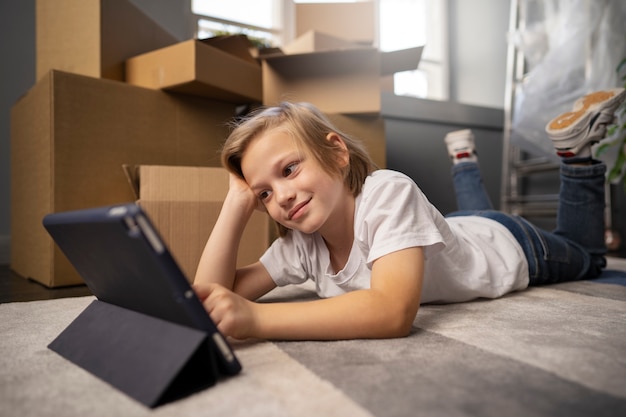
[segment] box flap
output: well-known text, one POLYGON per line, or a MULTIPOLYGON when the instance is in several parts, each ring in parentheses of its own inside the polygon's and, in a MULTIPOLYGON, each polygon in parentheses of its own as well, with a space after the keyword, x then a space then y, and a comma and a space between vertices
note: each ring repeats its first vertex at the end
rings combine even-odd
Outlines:
POLYGON ((165 201, 220 202, 224 200, 228 191, 229 180, 227 171, 222 168, 208 167, 142 165, 138 167, 139 197, 140 201, 165 201))
POLYGON ((256 48, 252 50, 253 55, 257 60, 261 60, 268 57, 284 55, 285 54, 282 50, 281 48, 275 47, 269 47, 265 48, 256 49, 258 48, 256 48))
POLYGON ((398 72, 417 69, 423 50, 423 46, 388 52, 381 52, 377 49, 372 47, 361 47, 357 45, 351 49, 340 49, 292 53, 272 55, 263 57, 274 69, 281 73, 305 76, 307 74, 327 75, 342 73, 348 71, 359 72, 358 62, 364 59, 380 60, 380 75, 388 75, 398 72))
POLYGON ((139 200, 139 181, 138 166, 131 166, 127 164, 123 164, 122 167, 126 178, 133 193, 135 200, 139 200))
POLYGON ((361 64, 365 61, 378 60, 378 52, 376 48, 367 47, 358 49, 325 51, 309 53, 287 54, 283 55, 271 56, 264 58, 267 62, 276 72, 294 77, 305 77, 311 74, 319 76, 338 74, 363 71, 361 64))
POLYGON ((381 75, 389 75, 397 72, 414 70, 418 67, 421 57, 423 49, 423 46, 400 50, 381 53, 381 75))

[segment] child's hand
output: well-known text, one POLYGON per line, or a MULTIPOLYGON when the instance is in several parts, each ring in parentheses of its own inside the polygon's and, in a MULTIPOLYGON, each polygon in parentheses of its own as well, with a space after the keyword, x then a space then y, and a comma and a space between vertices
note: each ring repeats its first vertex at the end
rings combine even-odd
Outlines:
POLYGON ((253 336, 255 320, 254 307, 254 303, 238 295, 218 284, 203 284, 201 285, 194 285, 194 290, 220 331, 223 335, 239 339, 245 339, 253 336))
POLYGON ((265 207, 262 203, 257 196, 249 186, 245 180, 234 174, 230 172, 229 177, 229 191, 233 193, 239 198, 241 198, 250 204, 254 205, 255 209, 262 211, 265 211, 265 207))

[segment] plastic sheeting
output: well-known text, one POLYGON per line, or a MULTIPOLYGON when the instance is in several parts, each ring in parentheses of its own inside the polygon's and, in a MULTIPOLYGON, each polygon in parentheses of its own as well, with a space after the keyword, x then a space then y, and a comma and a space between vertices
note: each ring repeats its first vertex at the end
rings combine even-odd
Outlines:
POLYGON ((526 16, 525 27, 509 34, 509 41, 524 53, 527 72, 522 83, 517 86, 513 105, 511 142, 534 156, 546 156, 556 158, 552 145, 545 134, 545 126, 552 118, 571 109, 574 101, 589 92, 600 89, 622 86, 616 70, 621 60, 626 57, 626 0, 520 0, 520 5, 526 16))

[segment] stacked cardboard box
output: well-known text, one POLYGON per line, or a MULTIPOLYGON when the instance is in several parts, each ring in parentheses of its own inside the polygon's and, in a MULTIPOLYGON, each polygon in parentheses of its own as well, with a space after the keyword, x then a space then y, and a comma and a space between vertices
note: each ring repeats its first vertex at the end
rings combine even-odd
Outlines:
MULTIPOLYGON (((12 144, 11 191, 12 237, 11 266, 18 274, 34 279, 50 287, 77 284, 83 282, 49 238, 40 224, 46 213, 134 201, 135 197, 124 175, 122 165, 154 165, 219 166, 219 147, 227 133, 224 122, 233 116, 235 105, 206 99, 174 95, 111 81, 58 71, 51 71, 17 102, 12 111, 12 144)), ((160 231, 175 229, 186 220, 183 208, 178 211, 173 210, 169 220, 173 225, 163 221, 157 224, 160 231)), ((265 231, 258 233, 257 241, 268 238, 269 228, 266 222, 260 222, 265 231)), ((224 185, 228 182, 220 176, 224 185)), ((257 249, 257 256, 263 252, 257 249)))
MULTIPOLYGON (((11 177, 11 223, 12 233, 11 268, 20 275, 51 287, 81 284, 82 280, 42 227, 42 218, 49 213, 132 201, 136 198, 124 174, 122 165, 192 166, 196 167, 219 166, 219 150, 227 133, 227 122, 235 116, 237 103, 256 101, 260 98, 260 65, 254 63, 258 76, 258 90, 253 97, 242 96, 240 100, 226 101, 224 96, 204 97, 169 93, 123 83, 125 61, 132 56, 177 42, 127 0, 37 0, 37 83, 12 108, 11 177)), ((203 228, 185 228, 190 208, 197 209, 197 202, 159 195, 159 190, 166 189, 167 175, 149 175, 144 179, 153 191, 148 199, 141 197, 140 203, 154 206, 157 199, 161 207, 168 198, 173 202, 166 218, 149 208, 157 218, 156 225, 189 278, 193 278, 195 268, 187 256, 187 249, 180 242, 196 242, 194 251, 198 252, 209 234, 206 227, 223 193, 209 201, 204 195, 204 207, 207 211, 203 228)), ((266 218, 255 217, 249 227, 253 230, 240 251, 245 261, 258 258, 269 242, 270 224, 266 218)), ((184 192, 186 184, 198 183, 198 176, 204 176, 202 184, 220 183, 225 188, 228 182, 221 170, 178 171, 179 191, 184 192)), ((238 84, 239 79, 230 77, 230 84, 238 84)), ((238 57, 231 65, 240 63, 238 57)))
MULTIPOLYGON (((417 68, 423 47, 386 52, 316 31, 309 31, 279 50, 273 49, 271 54, 261 54, 258 59, 260 63, 252 59, 249 52, 239 56, 233 53, 233 43, 221 46, 216 41, 222 39, 191 40, 136 56, 128 60, 126 66, 126 78, 128 83, 145 87, 234 101, 251 100, 261 101, 265 105, 274 105, 283 100, 311 102, 326 113, 361 114, 376 114, 380 112, 381 79, 394 73, 417 68)), ((239 44, 239 50, 245 50, 246 45, 239 44)), ((227 37, 236 40, 240 37, 227 37)))
POLYGON ((249 52, 249 42, 245 36, 226 36, 201 40, 190 40, 129 59, 126 63, 126 79, 128 83, 144 87, 202 96, 236 102, 259 102, 262 98, 261 67, 249 52))

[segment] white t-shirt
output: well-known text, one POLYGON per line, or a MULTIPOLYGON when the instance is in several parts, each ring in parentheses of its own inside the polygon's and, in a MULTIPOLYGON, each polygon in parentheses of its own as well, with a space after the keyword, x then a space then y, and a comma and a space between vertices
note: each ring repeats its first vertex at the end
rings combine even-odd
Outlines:
POLYGON ((349 258, 344 268, 335 274, 331 268, 328 250, 319 233, 307 234, 292 230, 284 237, 277 239, 260 259, 277 285, 298 284, 310 279, 315 282, 319 297, 331 297, 351 291, 370 287, 371 267, 375 260, 387 254, 411 247, 423 247, 425 255, 424 281, 421 302, 461 302, 481 297, 492 298, 528 287, 528 266, 521 247, 506 227, 493 220, 475 216, 444 218, 412 180, 404 174, 389 170, 377 170, 366 179, 361 194, 356 198, 354 224, 354 241, 349 258))

